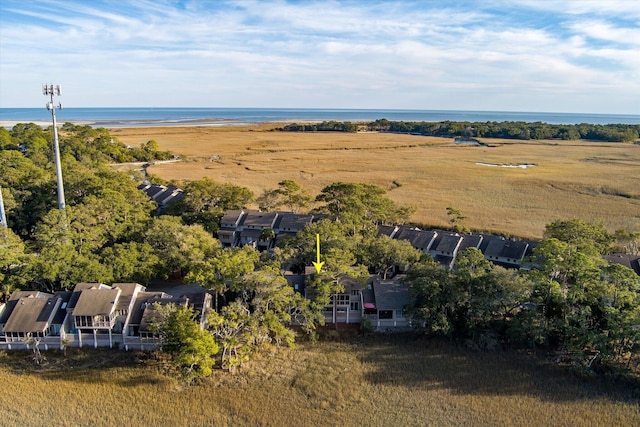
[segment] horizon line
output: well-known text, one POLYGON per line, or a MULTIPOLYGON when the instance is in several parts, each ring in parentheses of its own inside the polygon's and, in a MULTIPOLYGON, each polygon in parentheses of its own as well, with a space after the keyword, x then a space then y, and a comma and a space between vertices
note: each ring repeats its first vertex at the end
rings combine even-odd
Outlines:
MULTIPOLYGON (((143 109, 154 110, 177 109, 201 109, 224 110, 296 110, 319 111, 386 111, 409 112, 467 112, 490 113, 511 113, 556 114, 569 115, 573 114, 580 115, 626 116, 636 116, 640 117, 640 112, 632 113, 575 112, 555 111, 502 110, 477 110, 473 109, 469 110, 459 109, 427 109, 405 108, 363 108, 341 107, 222 107, 200 106, 110 106, 75 106, 73 107, 63 107, 67 110, 74 109, 143 109)), ((40 109, 40 107, 0 107, 0 110, 11 109, 40 109)))

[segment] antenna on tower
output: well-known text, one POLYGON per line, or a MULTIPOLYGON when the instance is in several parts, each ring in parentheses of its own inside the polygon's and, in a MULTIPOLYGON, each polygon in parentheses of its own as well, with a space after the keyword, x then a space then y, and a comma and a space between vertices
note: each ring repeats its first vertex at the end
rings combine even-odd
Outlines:
POLYGON ((62 109, 61 102, 55 107, 54 100, 54 96, 61 96, 62 91, 60 85, 47 84, 43 84, 42 87, 43 94, 50 97, 50 101, 46 103, 46 108, 51 111, 53 124, 54 149, 58 195, 58 208, 62 210, 66 208, 62 175, 60 159, 60 154, 56 119, 55 108, 62 109))

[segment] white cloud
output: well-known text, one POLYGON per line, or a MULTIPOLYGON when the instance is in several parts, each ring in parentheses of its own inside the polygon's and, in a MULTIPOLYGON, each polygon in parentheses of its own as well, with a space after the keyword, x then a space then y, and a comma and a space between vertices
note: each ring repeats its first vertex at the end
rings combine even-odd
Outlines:
POLYGON ((18 1, 3 0, 0 62, 0 106, 32 106, 41 103, 39 88, 40 81, 56 81, 65 85, 68 104, 80 106, 118 105, 403 108, 444 109, 510 109, 536 111, 638 112, 640 62, 638 32, 628 21, 640 17, 626 2, 616 2, 615 13, 592 2, 488 2, 478 3, 370 2, 287 2, 283 1, 189 2, 181 9, 164 2, 95 3, 36 1, 28 8, 18 1), (20 12, 20 23, 6 17, 20 12))
POLYGON ((586 21, 576 22, 568 26, 576 33, 593 39, 612 42, 622 45, 633 47, 640 48, 640 26, 633 27, 614 27, 611 23, 593 20, 584 20, 586 21))

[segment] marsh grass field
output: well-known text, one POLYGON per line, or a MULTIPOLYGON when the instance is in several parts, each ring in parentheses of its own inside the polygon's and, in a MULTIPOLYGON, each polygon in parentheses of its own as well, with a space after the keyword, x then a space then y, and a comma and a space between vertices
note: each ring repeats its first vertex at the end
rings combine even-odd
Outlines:
POLYGON ((150 356, 118 350, 69 349, 66 357, 57 351, 48 353, 48 366, 35 368, 28 352, 0 353, 0 381, 3 385, 0 401, 1 424, 27 426, 86 426, 137 425, 197 426, 214 425, 267 426, 549 426, 632 426, 640 424, 640 390, 637 383, 619 382, 614 378, 582 378, 535 355, 511 352, 478 352, 454 345, 449 342, 402 335, 357 335, 334 341, 304 342, 297 349, 265 348, 235 376, 218 370, 200 384, 186 386, 165 373, 163 363, 150 356))
POLYGON ((294 179, 315 196, 326 185, 339 181, 372 183, 388 190, 387 196, 399 203, 413 205, 418 209, 410 220, 414 223, 438 227, 448 226, 446 208, 450 206, 457 208, 467 217, 462 224, 470 229, 531 238, 541 238, 546 224, 557 219, 580 218, 588 221, 603 220, 609 232, 619 229, 633 230, 640 222, 640 144, 575 141, 533 141, 480 139, 486 146, 457 145, 450 139, 401 134, 377 133, 298 133, 272 131, 276 124, 251 126, 123 128, 111 130, 111 134, 124 143, 137 146, 150 140, 157 141, 161 149, 180 154, 186 161, 152 166, 147 171, 166 180, 195 180, 207 176, 217 181, 249 187, 257 196, 267 189, 274 189, 282 179, 294 179), (525 168, 504 166, 530 165, 525 168))

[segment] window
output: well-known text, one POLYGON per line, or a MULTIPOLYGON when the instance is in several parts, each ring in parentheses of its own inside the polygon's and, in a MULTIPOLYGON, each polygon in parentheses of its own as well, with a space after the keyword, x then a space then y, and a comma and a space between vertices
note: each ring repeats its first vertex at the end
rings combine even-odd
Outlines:
POLYGON ((392 319, 393 317, 393 310, 379 310, 378 313, 378 318, 381 319, 392 319))
POLYGON ((332 296, 332 301, 335 301, 336 305, 349 305, 350 301, 350 295, 346 294, 337 294, 332 296))
POLYGON ((354 296, 358 296, 360 291, 357 289, 353 289, 355 290, 351 290, 351 295, 354 296))
POLYGON ((396 309, 395 312, 395 318, 397 319, 406 317, 405 316, 404 310, 400 309, 396 309))
POLYGON ((351 302, 350 305, 350 310, 353 311, 359 311, 359 303, 357 302, 351 302))

